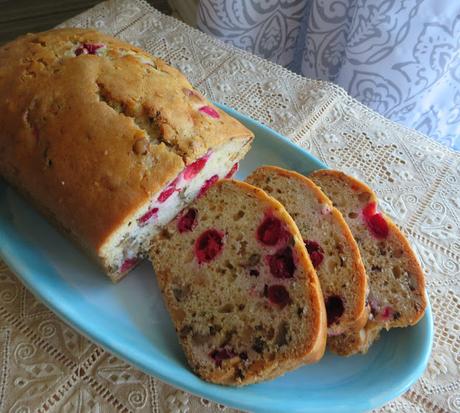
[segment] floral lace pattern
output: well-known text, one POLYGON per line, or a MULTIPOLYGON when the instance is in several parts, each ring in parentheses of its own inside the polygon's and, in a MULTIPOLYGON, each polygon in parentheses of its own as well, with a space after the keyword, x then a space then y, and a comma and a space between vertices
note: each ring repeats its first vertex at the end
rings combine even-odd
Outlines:
MULTIPOLYGON (((279 66, 221 43, 169 17, 162 15, 141 0, 113 0, 101 4, 67 22, 63 26, 93 27, 131 42, 165 59, 185 72, 205 95, 214 100, 228 104, 276 129, 333 167, 343 169, 370 184, 378 192, 383 208, 407 234, 419 257, 426 273, 428 290, 434 315, 435 339, 432 356, 425 374, 408 392, 378 411, 383 412, 460 412, 460 319, 460 167, 460 155, 416 132, 390 122, 351 98, 342 89, 327 82, 313 81, 300 77, 279 66)), ((2 411, 27 412, 203 412, 232 411, 225 407, 177 390, 135 369, 89 341, 62 322, 33 297, 4 264, 0 262, 0 403, 2 411)))

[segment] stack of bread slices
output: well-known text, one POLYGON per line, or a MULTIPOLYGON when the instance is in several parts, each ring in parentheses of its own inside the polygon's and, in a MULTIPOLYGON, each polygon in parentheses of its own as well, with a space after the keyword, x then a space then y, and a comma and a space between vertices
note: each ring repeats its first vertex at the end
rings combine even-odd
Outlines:
POLYGON ((408 242, 396 225, 379 210, 376 195, 368 186, 343 173, 331 170, 318 170, 306 177, 297 173, 272 166, 263 166, 254 171, 244 182, 226 179, 218 182, 180 213, 155 239, 150 254, 164 298, 190 365, 204 380, 227 385, 243 385, 275 377, 304 364, 318 361, 324 353, 327 341, 330 351, 340 355, 364 354, 383 329, 415 325, 424 314, 426 302, 423 272, 408 242))

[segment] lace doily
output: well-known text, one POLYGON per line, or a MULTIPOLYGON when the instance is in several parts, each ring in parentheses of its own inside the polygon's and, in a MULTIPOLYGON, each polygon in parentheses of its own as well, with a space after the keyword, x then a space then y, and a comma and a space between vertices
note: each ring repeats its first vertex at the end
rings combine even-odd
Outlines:
MULTIPOLYGON (((93 27, 133 43, 161 57, 181 69, 198 88, 211 99, 227 104, 281 132, 331 166, 347 171, 370 184, 380 196, 382 207, 408 235, 426 273, 428 290, 434 315, 435 339, 432 356, 425 374, 406 394, 379 410, 385 412, 460 412, 460 247, 460 154, 451 151, 422 135, 386 120, 349 97, 343 90, 329 83, 308 80, 264 60, 224 45, 172 18, 161 14, 141 0, 116 0, 103 3, 61 25, 66 26, 93 27)), ((10 412, 216 412, 230 409, 172 388, 128 365, 87 340, 58 319, 28 292, 5 265, 0 264, 0 410, 10 412)))

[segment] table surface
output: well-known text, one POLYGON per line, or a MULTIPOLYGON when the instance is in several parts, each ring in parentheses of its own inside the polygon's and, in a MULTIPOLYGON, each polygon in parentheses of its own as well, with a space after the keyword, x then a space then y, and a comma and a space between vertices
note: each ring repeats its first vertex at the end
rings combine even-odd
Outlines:
MULTIPOLYGON (((425 374, 408 392, 378 411, 385 412, 460 412, 460 226, 460 155, 416 132, 389 121, 349 97, 346 92, 331 83, 308 80, 260 58, 224 45, 170 17, 160 14, 142 0, 110 0, 66 22, 63 26, 94 27, 135 44, 163 58, 181 70, 210 99, 224 103, 264 123, 285 135, 333 168, 344 170, 369 184, 379 196, 382 209, 400 226, 411 242, 425 272, 435 325, 435 338, 432 356, 425 374)), ((57 318, 31 295, 4 264, 0 264, 0 411, 15 411, 144 412, 215 412, 229 409, 175 389, 133 368, 84 338, 57 318)))

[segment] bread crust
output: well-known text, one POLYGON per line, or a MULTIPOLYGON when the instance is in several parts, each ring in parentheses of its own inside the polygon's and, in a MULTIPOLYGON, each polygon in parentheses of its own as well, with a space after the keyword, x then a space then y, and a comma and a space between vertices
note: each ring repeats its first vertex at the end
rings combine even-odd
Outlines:
POLYGON ((210 149, 232 139, 252 140, 253 135, 247 128, 204 99, 179 71, 136 47, 93 30, 77 29, 60 29, 36 34, 28 34, 0 47, 0 95, 2 99, 0 115, 0 174, 12 185, 18 188, 50 215, 89 251, 96 256, 115 230, 190 163, 202 156, 210 149), (78 54, 77 49, 85 44, 102 45, 99 52, 78 54), (203 106, 210 108, 213 117, 200 110, 203 106))

